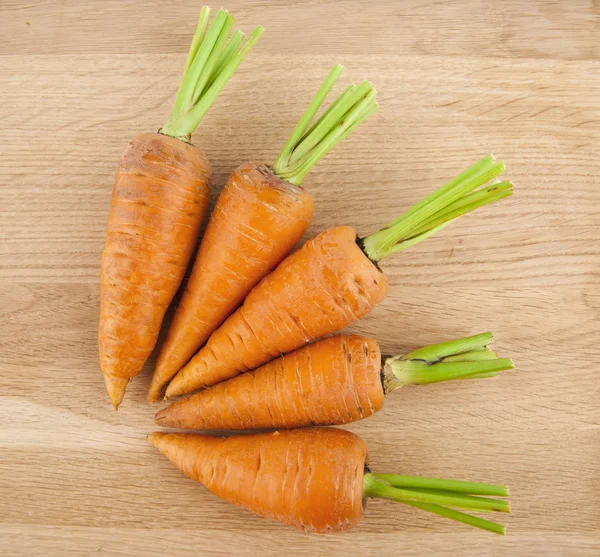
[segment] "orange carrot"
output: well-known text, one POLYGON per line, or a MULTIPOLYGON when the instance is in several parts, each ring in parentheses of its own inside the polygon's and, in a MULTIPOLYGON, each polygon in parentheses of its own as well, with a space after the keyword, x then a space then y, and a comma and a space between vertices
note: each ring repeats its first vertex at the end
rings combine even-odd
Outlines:
POLYGON ((226 11, 220 10, 209 28, 209 8, 203 8, 189 53, 182 82, 169 120, 159 133, 138 135, 129 144, 119 162, 113 189, 106 239, 102 255, 100 280, 101 294, 100 320, 98 337, 101 367, 112 403, 116 410, 122 401, 129 379, 139 373, 154 347, 165 312, 180 284, 192 254, 208 201, 211 169, 206 155, 188 142, 192 133, 220 91, 261 35, 262 28, 257 28, 249 39, 242 45, 243 36, 238 30, 226 44, 234 20, 226 11))
POLYGON ((494 376, 501 371, 513 367, 511 359, 501 359, 486 347, 493 341, 491 332, 426 347, 402 356, 382 357, 376 341, 366 337, 350 335, 339 335, 323 339, 275 359, 261 367, 177 401, 156 415, 155 422, 161 426, 197 429, 257 429, 301 427, 312 425, 339 425, 363 419, 377 412, 383 407, 385 395, 405 385, 427 384, 456 379, 474 379, 494 376))
POLYGON ((211 336, 206 344, 172 380, 166 391, 167 398, 188 393, 199 388, 212 385, 262 365, 277 356, 341 329, 369 313, 386 294, 388 282, 378 263, 385 257, 421 241, 465 213, 508 196, 512 193, 512 183, 502 182, 473 191, 501 173, 505 166, 489 155, 377 232, 362 240, 352 227, 335 227, 325 231, 306 243, 296 252, 289 256, 254 288, 242 305, 211 336))
POLYGON ((152 433, 147 440, 159 450, 178 468, 194 480, 202 483, 217 496, 265 517, 312 532, 331 533, 349 530, 360 522, 363 512, 363 501, 371 497, 389 499, 495 533, 504 534, 504 526, 453 509, 458 508, 486 512, 509 512, 508 502, 488 496, 508 496, 507 488, 495 485, 392 474, 372 474, 368 467, 368 447, 360 437, 345 430, 329 428, 306 428, 279 432, 218 438, 203 435, 152 433))
POLYGON ((343 66, 336 65, 325 80, 272 167, 265 164, 244 163, 230 177, 217 202, 197 255, 192 272, 159 355, 148 397, 149 402, 157 401, 165 386, 206 341, 212 332, 240 305, 251 289, 289 253, 308 228, 313 212, 313 202, 309 193, 301 187, 303 179, 320 158, 346 137, 376 109, 375 92, 368 82, 347 88, 310 130, 310 123, 340 74, 343 66))

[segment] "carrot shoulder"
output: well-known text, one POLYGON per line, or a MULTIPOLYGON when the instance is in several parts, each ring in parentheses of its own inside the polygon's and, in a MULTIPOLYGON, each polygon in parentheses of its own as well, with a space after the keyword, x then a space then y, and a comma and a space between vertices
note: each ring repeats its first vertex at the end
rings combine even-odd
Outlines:
POLYGON ((348 87, 331 105, 313 127, 309 129, 311 121, 333 86, 343 68, 337 64, 324 81, 273 165, 244 163, 230 177, 217 201, 177 311, 159 355, 148 397, 150 403, 158 400, 165 386, 207 340, 210 335, 242 302, 251 289, 289 253, 309 226, 313 211, 313 201, 308 192, 301 187, 302 181, 313 166, 376 109, 375 92, 368 82, 348 87))
POLYGON ((474 191, 503 172, 504 164, 490 155, 469 168, 377 232, 361 239, 352 227, 337 227, 324 231, 287 258, 250 293, 241 307, 213 333, 205 345, 172 380, 166 391, 167 397, 185 394, 230 378, 259 366, 278 355, 295 349, 322 336, 332 333, 368 314, 385 295, 388 282, 377 263, 383 258, 422 241, 465 213, 508 196, 512 193, 512 183, 502 182, 474 191))
POLYGON ((212 25, 208 25, 209 10, 203 7, 189 55, 182 82, 170 118, 159 133, 140 135, 131 141, 120 160, 114 184, 105 243, 101 263, 100 319, 98 337, 101 367, 112 403, 116 409, 122 401, 129 379, 138 374, 154 347, 165 312, 182 280, 196 242, 200 225, 206 209, 209 193, 210 165, 204 153, 189 143, 190 136, 219 92, 263 31, 260 27, 243 45, 241 32, 235 33, 225 47, 234 19, 223 9, 217 13, 212 25))

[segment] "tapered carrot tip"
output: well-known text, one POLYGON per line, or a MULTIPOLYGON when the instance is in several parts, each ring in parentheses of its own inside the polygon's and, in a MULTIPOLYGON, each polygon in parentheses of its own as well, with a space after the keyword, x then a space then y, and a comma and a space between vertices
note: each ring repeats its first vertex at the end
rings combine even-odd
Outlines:
POLYGON ((147 398, 148 403, 154 403, 158 401, 160 399, 161 395, 161 390, 160 386, 156 385, 154 385, 154 381, 150 387, 147 398))
POLYGON ((159 411, 155 416, 154 420, 155 424, 160 425, 170 425, 168 424, 167 415, 168 415, 167 408, 164 409, 159 411))
POLYGON ((116 411, 123 400, 126 391, 127 385, 130 379, 128 378, 123 378, 112 376, 105 374, 104 376, 106 388, 110 398, 113 406, 116 411))
POLYGON ((160 432, 153 432, 147 436, 147 441, 153 446, 158 449, 160 444, 160 440, 167 434, 160 432))

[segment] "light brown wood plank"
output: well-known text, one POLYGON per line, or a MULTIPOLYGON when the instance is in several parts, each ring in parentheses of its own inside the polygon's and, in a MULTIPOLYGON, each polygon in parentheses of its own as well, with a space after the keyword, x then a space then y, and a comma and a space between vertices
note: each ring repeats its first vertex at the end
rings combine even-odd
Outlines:
MULTIPOLYGON (((521 0, 499 2, 472 0, 453 2, 422 0, 379 0, 375 2, 348 0, 322 2, 318 0, 278 1, 259 1, 229 0, 224 6, 235 16, 237 24, 247 32, 259 23, 268 30, 261 47, 265 52, 278 51, 294 56, 300 52, 341 54, 346 55, 369 51, 377 54, 395 52, 410 54, 521 58, 597 59, 600 55, 597 39, 598 27, 598 5, 591 0, 541 0, 525 3, 521 0)), ((0 8, 6 39, 0 48, 0 54, 46 52, 50 54, 107 53, 185 53, 189 45, 189 28, 197 20, 200 3, 189 0, 172 4, 154 0, 145 0, 135 3, 110 0, 83 2, 76 0, 40 0, 26 4, 18 0, 4 0, 0 8)))
POLYGON ((131 384, 119 413, 110 408, 97 360, 98 274, 115 163, 128 140, 138 133, 157 130, 168 116, 200 4, 196 2, 2 0, 0 8, 0 412, 0 548, 9 556, 145 555, 259 556, 292 555, 419 555, 585 557, 600 554, 600 382, 598 378, 600 335, 600 168, 600 60, 598 3, 585 1, 377 1, 226 2, 242 30, 260 23, 268 30, 194 135, 194 142, 206 151, 214 167, 213 202, 232 169, 247 159, 271 162, 332 63, 347 66, 335 92, 349 82, 369 78, 379 90, 380 110, 311 173, 305 182, 317 205, 307 238, 333 224, 350 224, 367 235, 489 151, 506 161, 516 189, 513 198, 460 219, 435 237, 382 263, 391 285, 388 296, 370 315, 347 330, 377 338, 384 353, 402 353, 427 344, 491 329, 499 353, 515 358, 516 369, 493 379, 408 388, 390 396, 382 413, 348 427, 369 442, 373 469, 510 484, 512 514, 499 518, 510 527, 504 539, 384 501, 370 501, 362 525, 347 535, 324 537, 304 535, 229 505, 189 480, 145 442, 158 407, 144 403, 155 358, 131 384))
POLYGON ((316 537, 285 531, 276 536, 268 533, 250 533, 203 529, 190 530, 164 529, 157 528, 144 530, 122 528, 100 529, 88 527, 39 527, 32 531, 21 526, 0 526, 0 534, 11 544, 20 543, 23 549, 22 555, 29 555, 39 547, 43 547, 54 553, 67 556, 100 555, 111 557, 128 557, 134 555, 163 556, 166 552, 173 556, 184 556, 201 551, 220 557, 229 557, 231 538, 236 538, 236 555, 253 556, 259 553, 266 556, 281 556, 281 547, 285 545, 285 553, 289 555, 341 556, 358 552, 368 555, 396 555, 400 548, 406 557, 419 557, 424 554, 441 555, 452 555, 452 547, 459 547, 462 554, 477 557, 526 555, 530 557, 562 557, 577 548, 577 555, 584 557, 594 557, 600 547, 596 538, 591 535, 546 532, 515 534, 509 538, 491 540, 483 533, 466 537, 459 533, 439 533, 430 535, 413 532, 379 533, 370 535, 371 542, 367 544, 357 531, 344 536, 316 537))

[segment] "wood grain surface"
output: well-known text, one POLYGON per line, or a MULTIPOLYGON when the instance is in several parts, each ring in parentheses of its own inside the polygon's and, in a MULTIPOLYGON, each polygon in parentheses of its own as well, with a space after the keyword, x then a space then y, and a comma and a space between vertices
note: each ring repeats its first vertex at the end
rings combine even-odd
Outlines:
POLYGON ((390 398, 383 412, 350 428, 370 443, 373 469, 510 484, 512 512, 506 519, 509 536, 501 538, 385 501, 369 502, 364 522, 348 535, 321 537, 293 531, 222 502, 184 476, 144 441, 156 409, 144 403, 153 362, 132 383, 119 413, 111 410, 97 358, 98 275, 113 176, 119 154, 131 136, 160 128, 170 111, 200 4, 188 1, 1 0, 0 5, 0 455, 0 547, 3 555, 210 556, 333 555, 588 556, 600 554, 600 429, 599 425, 600 267, 600 78, 599 3, 583 1, 326 1, 226 1, 242 30, 262 23, 268 31, 198 129, 193 141, 208 153, 215 170, 213 200, 229 173, 244 159, 272 161, 316 87, 336 60, 347 66, 340 84, 369 77, 379 90, 380 110, 353 136, 323 160, 306 181, 317 205, 309 236, 333 224, 350 224, 367 234, 489 151, 506 160, 517 192, 510 200, 467 216, 422 245, 384 261, 391 292, 373 313, 350 329, 377 337, 386 352, 402 352, 433 342, 487 330, 495 331, 497 350, 514 358, 517 369, 494 379, 406 389, 390 398))

